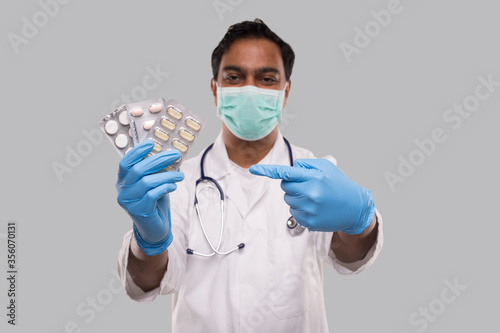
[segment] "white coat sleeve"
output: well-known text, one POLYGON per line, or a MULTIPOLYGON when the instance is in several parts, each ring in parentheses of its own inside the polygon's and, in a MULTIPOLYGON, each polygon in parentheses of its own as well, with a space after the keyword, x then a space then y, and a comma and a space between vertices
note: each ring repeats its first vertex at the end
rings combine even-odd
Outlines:
MULTIPOLYGON (((378 230, 377 239, 363 259, 352 263, 346 263, 342 262, 336 258, 335 254, 331 248, 331 242, 333 234, 330 232, 324 233, 317 232, 317 241, 318 251, 320 252, 320 256, 324 261, 332 266, 339 274, 346 275, 350 275, 357 274, 368 268, 377 258, 383 246, 383 221, 381 215, 376 208, 375 213, 377 217, 378 225, 378 230)), ((324 157, 336 165, 338 165, 336 159, 330 155, 324 157)))
POLYGON ((187 241, 184 227, 187 223, 187 213, 181 204, 187 202, 184 197, 187 196, 187 189, 179 184, 177 190, 169 194, 170 196, 170 206, 173 240, 168 249, 169 258, 167 270, 162 279, 159 287, 145 293, 141 288, 136 285, 127 269, 130 246, 133 235, 132 229, 126 233, 118 256, 118 273, 127 295, 133 300, 137 302, 151 302, 160 294, 164 295, 176 292, 184 279, 186 264, 186 255, 187 241))
POLYGON ((335 254, 331 248, 331 242, 333 234, 330 232, 324 233, 317 232, 318 237, 317 242, 318 250, 322 259, 329 264, 341 275, 351 275, 359 273, 371 266, 378 256, 383 246, 383 224, 382 217, 376 209, 376 213, 378 224, 378 232, 377 239, 363 259, 350 263, 346 263, 342 262, 336 258, 335 254))

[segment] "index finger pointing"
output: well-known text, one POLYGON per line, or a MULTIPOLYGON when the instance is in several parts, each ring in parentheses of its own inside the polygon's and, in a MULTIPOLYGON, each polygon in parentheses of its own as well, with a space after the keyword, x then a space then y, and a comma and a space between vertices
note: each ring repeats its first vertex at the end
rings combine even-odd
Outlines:
POLYGON ((281 179, 285 181, 292 181, 299 182, 305 180, 307 174, 307 170, 303 168, 295 167, 280 165, 270 165, 259 164, 255 165, 252 165, 249 170, 252 174, 256 175, 265 176, 274 179, 281 179))

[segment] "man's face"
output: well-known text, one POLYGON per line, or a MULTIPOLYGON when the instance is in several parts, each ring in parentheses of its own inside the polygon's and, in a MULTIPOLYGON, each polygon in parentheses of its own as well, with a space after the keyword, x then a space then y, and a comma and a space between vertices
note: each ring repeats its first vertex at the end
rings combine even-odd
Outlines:
MULTIPOLYGON (((274 43, 266 39, 253 39, 241 39, 234 42, 222 57, 219 69, 217 83, 218 87, 239 87, 248 85, 252 85, 261 88, 267 89, 284 90, 286 81, 283 61, 279 47, 274 43)), ((217 87, 213 78, 210 85, 217 105, 217 87)), ((286 86, 284 102, 285 107, 290 88, 290 83, 286 86)))

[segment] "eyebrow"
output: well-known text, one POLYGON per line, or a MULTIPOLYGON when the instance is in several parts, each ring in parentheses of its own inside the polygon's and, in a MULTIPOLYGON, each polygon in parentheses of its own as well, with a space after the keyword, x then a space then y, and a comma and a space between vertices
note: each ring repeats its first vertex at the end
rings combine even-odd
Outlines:
MULTIPOLYGON (((281 74, 279 70, 277 68, 271 67, 264 67, 256 70, 256 74, 260 74, 268 72, 276 73, 277 74, 281 74)), ((244 73, 247 72, 240 67, 241 66, 232 65, 228 65, 223 68, 222 71, 229 71, 231 70, 244 73)))
POLYGON ((271 67, 263 67, 265 68, 260 68, 256 70, 256 74, 260 74, 268 72, 277 73, 275 74, 280 74, 280 72, 277 68, 271 67))

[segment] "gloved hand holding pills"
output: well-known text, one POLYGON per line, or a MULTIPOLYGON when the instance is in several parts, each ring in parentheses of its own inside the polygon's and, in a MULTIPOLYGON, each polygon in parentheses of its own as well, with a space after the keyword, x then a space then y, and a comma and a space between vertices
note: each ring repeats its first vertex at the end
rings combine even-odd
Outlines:
POLYGON ((118 195, 118 203, 129 214, 133 221, 133 230, 138 246, 148 255, 156 255, 162 253, 172 242, 169 193, 176 189, 176 183, 183 180, 184 174, 178 171, 183 159, 199 134, 203 125, 203 118, 173 100, 166 101, 161 98, 121 106, 105 117, 100 123, 100 127, 113 144, 122 158, 119 165, 118 180, 116 184, 118 195))
POLYGON ((118 179, 116 186, 118 194, 117 200, 121 207, 125 209, 132 218, 134 234, 139 247, 148 255, 157 255, 164 251, 172 241, 170 213, 170 205, 168 193, 176 189, 176 182, 184 180, 184 174, 178 171, 164 172, 159 172, 179 159, 180 153, 176 150, 167 151, 149 158, 145 158, 153 148, 155 143, 151 140, 146 140, 135 147, 121 159, 119 166, 118 179))

